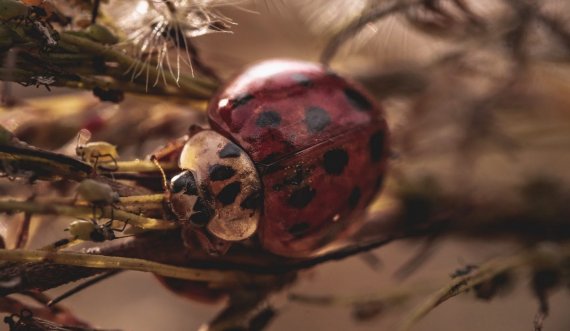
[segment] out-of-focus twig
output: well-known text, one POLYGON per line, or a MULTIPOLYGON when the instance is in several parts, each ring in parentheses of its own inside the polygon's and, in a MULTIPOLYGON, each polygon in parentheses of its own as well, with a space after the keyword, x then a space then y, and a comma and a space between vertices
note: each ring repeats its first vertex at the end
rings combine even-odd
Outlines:
POLYGON ((420 286, 409 286, 393 289, 384 289, 376 293, 372 293, 364 295, 343 296, 327 295, 312 295, 297 293, 293 293, 289 294, 288 299, 292 302, 323 307, 337 306, 350 308, 353 313, 353 317, 359 320, 369 320, 382 315, 388 311, 406 305, 409 301, 427 293, 432 290, 432 287, 423 284, 420 286))
POLYGON ((561 268, 563 259, 570 259, 570 245, 567 244, 559 246, 556 250, 546 249, 539 244, 535 247, 518 253, 512 256, 497 258, 481 265, 473 272, 463 276, 456 277, 450 282, 435 293, 427 300, 413 311, 403 324, 400 330, 405 331, 409 330, 420 320, 439 305, 444 302, 460 294, 473 289, 478 285, 490 280, 497 276, 506 272, 511 272, 519 269, 523 267, 533 267, 538 268, 548 266, 554 268, 561 268))
POLYGON ((332 38, 325 47, 321 55, 320 61, 325 64, 328 64, 342 45, 369 24, 380 20, 395 13, 401 12, 420 1, 416 0, 396 0, 387 5, 379 5, 371 9, 364 13, 356 20, 343 29, 334 36, 332 38))

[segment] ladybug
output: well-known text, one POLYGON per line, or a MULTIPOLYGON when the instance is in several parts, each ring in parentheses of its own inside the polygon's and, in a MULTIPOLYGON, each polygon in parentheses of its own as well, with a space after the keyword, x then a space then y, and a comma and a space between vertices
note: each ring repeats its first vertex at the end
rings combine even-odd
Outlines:
POLYGON ((319 64, 286 60, 269 60, 252 66, 225 85, 211 101, 208 111, 210 129, 196 130, 186 142, 179 158, 180 173, 170 180, 171 209, 182 224, 186 239, 206 243, 211 252, 224 253, 231 243, 255 237, 265 250, 281 256, 302 257, 310 255, 334 240, 350 232, 358 222, 367 206, 381 187, 386 170, 388 150, 387 140, 388 132, 382 110, 358 84, 337 75, 319 64))

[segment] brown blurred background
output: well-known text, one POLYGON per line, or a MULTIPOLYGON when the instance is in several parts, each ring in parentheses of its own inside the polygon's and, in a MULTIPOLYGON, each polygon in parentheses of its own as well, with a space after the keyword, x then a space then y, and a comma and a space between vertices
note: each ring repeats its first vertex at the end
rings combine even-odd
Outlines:
MULTIPOLYGON (((382 263, 376 271, 360 257, 353 257, 339 262, 329 263, 303 273, 298 282, 281 294, 271 298, 279 314, 267 330, 394 330, 418 301, 414 301, 402 308, 386 312, 369 321, 355 321, 348 307, 320 307, 287 301, 287 293, 359 297, 400 288, 426 287, 433 290, 446 282, 453 271, 467 264, 476 264, 515 250, 516 244, 506 241, 474 241, 462 239, 446 239, 436 244, 433 254, 425 264, 407 280, 400 283, 393 274, 422 247, 416 242, 394 243, 372 252, 382 263)), ((359 1, 256 0, 252 3, 244 2, 239 5, 244 8, 222 8, 223 12, 237 22, 232 34, 212 34, 195 39, 206 62, 213 64, 228 76, 244 65, 261 59, 278 57, 316 60, 339 22, 351 19, 351 10, 358 11, 359 1)), ((223 305, 207 305, 191 302, 166 291, 150 274, 127 272, 92 287, 65 301, 78 316, 101 328, 144 331, 157 330, 194 330, 211 318, 221 309, 223 305)), ((414 30, 399 19, 391 18, 377 25, 372 25, 356 37, 333 62, 332 67, 346 74, 357 77, 404 65, 425 63, 453 45, 437 41, 414 30)), ((532 322, 538 306, 528 286, 529 278, 522 273, 512 291, 489 302, 475 299, 473 295, 463 295, 444 303, 417 325, 415 330, 437 331, 442 330, 478 331, 483 330, 532 330, 532 322)), ((566 152, 570 141, 555 141, 561 153, 554 153, 534 140, 514 158, 504 157, 496 151, 488 154, 469 171, 467 181, 477 195, 499 195, 518 184, 524 174, 546 170, 564 176, 570 160, 566 152)), ((434 151, 432 147, 444 141, 453 146, 453 138, 426 136, 418 140, 431 142, 406 159, 395 160, 396 166, 420 173, 428 173, 444 178, 457 176, 451 148, 434 151)), ((568 290, 558 292, 551 297, 551 313, 545 324, 544 331, 570 331, 568 290)), ((527 86, 543 86, 543 94, 553 93, 557 97, 570 91, 570 79, 567 68, 554 68, 542 76, 548 84, 548 78, 554 75, 559 84, 552 91, 538 83, 529 81, 527 86)), ((400 112, 409 105, 404 98, 393 98, 384 103, 395 135, 404 122, 400 112)), ((75 91, 54 89, 50 94, 43 89, 15 87, 15 96, 22 98, 51 96, 57 93, 75 93, 75 91)), ((473 5, 486 14, 494 12, 493 1, 481 1, 473 5)), ((544 116, 538 125, 561 121, 558 117, 544 116)), ((429 126, 425 134, 437 132, 441 126, 429 126)), ((65 291, 66 287, 48 292, 54 294, 65 291)), ((548 114, 557 113, 553 108, 548 114)), ((452 186, 458 182, 450 180, 452 186)))

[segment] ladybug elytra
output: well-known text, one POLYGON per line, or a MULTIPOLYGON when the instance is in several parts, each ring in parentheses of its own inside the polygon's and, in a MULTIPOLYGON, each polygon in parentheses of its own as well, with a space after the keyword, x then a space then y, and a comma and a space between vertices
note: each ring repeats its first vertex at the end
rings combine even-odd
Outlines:
POLYGON ((201 231, 200 238, 213 238, 223 250, 229 246, 220 243, 241 241, 256 234, 262 247, 275 254, 286 256, 306 256, 348 232, 358 220, 381 186, 387 164, 387 125, 380 108, 360 86, 337 75, 317 64, 284 60, 271 60, 252 66, 227 84, 210 103, 208 114, 211 129, 199 131, 191 136, 184 146, 179 161, 182 172, 171 180, 171 204, 173 212, 185 227, 201 231))

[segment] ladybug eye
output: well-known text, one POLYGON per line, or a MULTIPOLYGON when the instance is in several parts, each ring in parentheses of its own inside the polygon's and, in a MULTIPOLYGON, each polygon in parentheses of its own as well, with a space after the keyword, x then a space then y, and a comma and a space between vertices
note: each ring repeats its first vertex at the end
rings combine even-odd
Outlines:
POLYGON ((190 171, 184 171, 171 179, 171 191, 174 193, 179 193, 183 192, 190 195, 196 195, 198 194, 197 190, 196 183, 194 176, 190 171))

